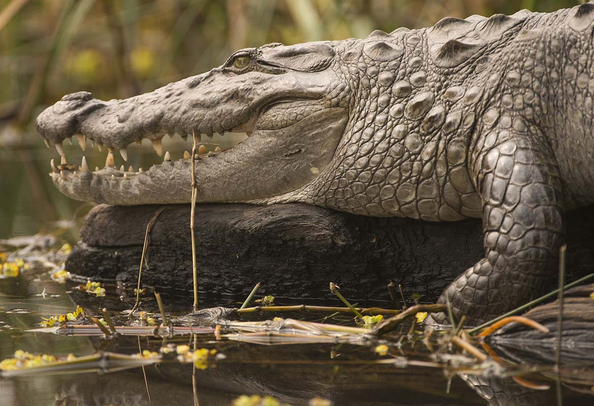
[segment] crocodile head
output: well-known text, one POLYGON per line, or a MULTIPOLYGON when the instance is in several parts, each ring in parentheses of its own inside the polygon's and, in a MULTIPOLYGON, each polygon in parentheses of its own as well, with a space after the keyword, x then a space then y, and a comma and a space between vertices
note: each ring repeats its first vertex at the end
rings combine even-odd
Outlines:
POLYGON ((37 128, 48 144, 53 141, 62 157, 62 165, 53 165, 52 180, 64 194, 78 200, 123 205, 184 203, 191 201, 191 161, 189 156, 177 161, 171 161, 168 153, 163 163, 143 172, 122 172, 114 167, 113 152, 118 149, 127 160, 127 145, 147 139, 152 141, 158 154, 162 155, 161 138, 166 134, 192 135, 196 137, 228 132, 246 132, 249 138, 230 149, 210 155, 196 155, 195 168, 198 202, 262 202, 289 194, 307 185, 329 164, 343 134, 348 118, 348 97, 339 97, 348 86, 337 65, 336 43, 320 42, 290 46, 275 44, 237 51, 220 67, 203 74, 169 84, 152 92, 122 100, 100 101, 86 91, 67 95, 40 114, 37 120, 37 128), (77 135, 82 148, 86 139, 109 148, 105 169, 90 172, 84 160, 81 166, 66 164, 62 147, 63 140, 77 135))

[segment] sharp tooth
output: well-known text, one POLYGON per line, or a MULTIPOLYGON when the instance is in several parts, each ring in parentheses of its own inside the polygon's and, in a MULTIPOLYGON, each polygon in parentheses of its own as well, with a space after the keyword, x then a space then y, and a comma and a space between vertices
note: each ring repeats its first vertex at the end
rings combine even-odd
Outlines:
POLYGON ((49 140, 48 139, 44 139, 44 142, 47 148, 50 148, 51 145, 49 140))
POLYGON ((97 142, 97 147, 100 152, 102 152, 102 145, 98 140, 97 142))
POLYGON ((81 165, 82 171, 89 172, 89 169, 85 156, 83 156, 82 159, 81 165))
POLYGON ((72 138, 70 137, 69 136, 68 140, 71 146, 73 145, 72 142, 72 138))
POLYGON ((205 154, 207 151, 206 147, 204 145, 200 145, 198 149, 198 153, 201 154, 205 154))
POLYGON ((188 151, 184 151, 183 155, 183 159, 190 159, 191 156, 189 152, 188 151))
POLYGON ((214 151, 216 152, 220 152, 221 150, 220 146, 217 146, 214 151))
POLYGON ((169 151, 166 151, 164 158, 164 162, 171 161, 171 157, 169 151))
POLYGON ((55 163, 54 159, 51 159, 50 164, 52 171, 52 172, 57 173, 59 172, 55 164, 55 163))
POLYGON ((64 171, 61 170, 60 172, 60 176, 62 180, 65 180, 66 179, 66 175, 65 177, 64 171))
POLYGON ((109 167, 114 168, 115 164, 112 150, 110 149, 107 156, 105 164, 105 167, 109 167))
POLYGON ((246 132, 246 133, 249 138, 252 134, 252 132, 246 132))
POLYGON ((121 173, 122 172, 125 172, 125 168, 123 164, 122 164, 120 168, 121 173))
POLYGON ((143 168, 141 167, 139 167, 139 173, 144 172, 143 168))
POLYGON ((111 176, 111 180, 115 180, 115 175, 112 174, 111 176))
POLYGON ((124 160, 125 162, 126 160, 127 163, 128 159, 127 149, 125 148, 119 150, 120 154, 124 160))
POLYGON ((98 172, 100 169, 96 166, 95 168, 95 172, 98 172))
POLYGON ((91 139, 90 141, 91 145, 92 150, 93 149, 95 148, 95 144, 94 140, 91 139))
POLYGON ((136 143, 137 145, 141 146, 142 144, 142 140, 137 140, 136 143))
POLYGON ((127 174, 125 173, 124 172, 123 178, 126 179, 128 178, 127 174))
POLYGON ((60 156, 64 156, 64 151, 61 142, 56 142, 55 147, 60 156))
POLYGON ((62 155, 61 158, 61 165, 66 165, 69 163, 67 163, 65 155, 62 155))
POLYGON ((133 166, 129 166, 128 171, 128 172, 133 173, 134 173, 134 169, 133 166))
POLYGON ((163 149, 161 139, 155 139, 157 140, 152 140, 152 144, 155 151, 159 156, 163 156, 163 149))
POLYGON ((77 137, 78 143, 82 151, 85 151, 86 149, 86 139, 84 135, 80 134, 78 134, 77 137))

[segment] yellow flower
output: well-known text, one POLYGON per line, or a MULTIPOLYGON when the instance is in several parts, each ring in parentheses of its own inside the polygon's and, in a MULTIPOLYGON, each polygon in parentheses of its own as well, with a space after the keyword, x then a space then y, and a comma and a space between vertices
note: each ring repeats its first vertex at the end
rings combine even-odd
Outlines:
POLYGON ((178 345, 176 349, 177 354, 178 354, 182 355, 187 353, 190 349, 190 347, 186 345, 178 345))
POLYGON ((62 270, 56 271, 51 273, 51 278, 56 282, 62 284, 64 284, 66 280, 70 278, 70 273, 63 269, 62 270))
POLYGON ((381 344, 383 345, 379 345, 375 348, 375 352, 381 356, 383 356, 387 355, 389 349, 387 345, 381 344))
POLYGON ((428 314, 427 312, 417 312, 415 315, 415 317, 417 321, 417 323, 422 324, 423 322, 426 318, 428 314))

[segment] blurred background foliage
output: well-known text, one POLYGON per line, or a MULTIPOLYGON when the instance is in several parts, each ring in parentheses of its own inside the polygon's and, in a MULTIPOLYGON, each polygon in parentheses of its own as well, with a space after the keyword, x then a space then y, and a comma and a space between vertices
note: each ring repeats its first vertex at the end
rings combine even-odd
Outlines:
POLYGON ((543 12, 574 5, 576 1, 560 0, 354 0, 117 0, 0 0, 0 82, 0 119, 26 126, 42 107, 52 103, 65 94, 83 89, 91 91, 98 98, 121 98, 148 91, 172 81, 205 71, 222 63, 232 51, 275 41, 289 44, 307 41, 364 37, 376 28, 389 32, 401 26, 413 28, 431 25, 444 16, 463 17, 473 14, 513 13, 522 7, 543 12))
MULTIPOLYGON (((271 42, 294 43, 318 40, 337 40, 351 37, 363 38, 377 28, 389 32, 399 27, 418 28, 431 25, 446 16, 463 18, 472 14, 489 15, 497 13, 511 14, 523 8, 535 11, 549 11, 577 4, 577 0, 256 0, 0 0, 0 192, 0 238, 34 233, 40 230, 55 230, 56 224, 62 224, 76 240, 76 227, 56 221, 80 219, 91 205, 73 201, 60 194, 53 186, 48 176, 49 160, 58 156, 54 150, 47 150, 35 133, 34 119, 41 110, 68 93, 86 89, 101 99, 123 98, 149 91, 175 80, 200 73, 222 64, 234 50, 271 42)), ((148 146, 135 152, 132 164, 147 167, 154 163, 153 151, 148 146)), ((91 166, 102 166, 106 155, 86 150, 91 166)), ((82 153, 74 147, 67 151, 69 162, 80 162, 82 153)), ((186 145, 166 145, 173 155, 182 153, 186 145)))

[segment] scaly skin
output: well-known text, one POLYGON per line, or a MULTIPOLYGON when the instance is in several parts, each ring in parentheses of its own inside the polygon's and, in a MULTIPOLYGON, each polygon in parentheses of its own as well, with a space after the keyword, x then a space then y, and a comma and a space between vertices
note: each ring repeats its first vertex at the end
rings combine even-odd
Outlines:
MULTIPOLYGON (((85 93, 71 94, 39 115, 37 126, 42 137, 57 143, 79 132, 116 150, 142 138, 159 139, 165 132, 185 134, 240 130, 254 133, 243 144, 217 155, 197 160, 198 201, 270 203, 302 202, 362 215, 411 217, 431 221, 454 221, 469 217, 483 217, 485 257, 448 287, 440 301, 448 297, 456 316, 466 315, 468 323, 478 323, 523 304, 543 291, 554 272, 556 254, 564 239, 564 210, 594 203, 594 155, 593 114, 594 72, 592 40, 594 5, 588 4, 548 14, 521 11, 511 16, 471 17, 465 20, 445 18, 429 29, 375 32, 365 39, 283 46, 276 44, 237 52, 224 66, 131 99, 102 102, 85 93)), ((146 172, 124 175, 111 167, 93 173, 66 165, 54 169, 53 182, 66 194, 77 199, 115 204, 182 203, 190 202, 190 161, 166 162, 146 172)))

